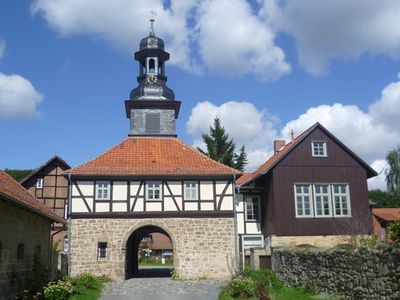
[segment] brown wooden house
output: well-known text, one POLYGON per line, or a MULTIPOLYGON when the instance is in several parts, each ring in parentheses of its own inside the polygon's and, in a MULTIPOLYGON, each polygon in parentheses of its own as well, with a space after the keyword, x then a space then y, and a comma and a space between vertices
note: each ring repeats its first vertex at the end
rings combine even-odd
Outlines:
POLYGON ((261 245, 264 239, 273 246, 284 245, 312 244, 322 246, 343 242, 343 236, 348 235, 371 234, 372 230, 368 196, 367 179, 377 175, 374 170, 319 123, 317 123, 287 144, 283 141, 274 141, 275 154, 254 172, 243 176, 236 181, 240 188, 237 204, 238 228, 244 248, 249 247, 253 244, 261 245))
MULTIPOLYGON (((70 165, 58 156, 55 156, 36 169, 24 179, 21 181, 21 185, 25 187, 31 194, 57 214, 60 217, 66 219, 67 215, 68 189, 68 179, 63 175, 66 170, 70 169, 70 165)), ((52 233, 59 231, 54 238, 55 243, 58 243, 58 249, 61 250, 67 246, 67 232, 56 226, 53 229, 52 233)))

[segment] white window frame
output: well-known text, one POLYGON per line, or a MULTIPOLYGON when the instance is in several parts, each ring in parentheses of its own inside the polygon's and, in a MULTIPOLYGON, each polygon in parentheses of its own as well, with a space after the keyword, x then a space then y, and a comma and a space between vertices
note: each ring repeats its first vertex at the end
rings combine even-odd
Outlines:
POLYGON ((102 261, 107 260, 108 258, 108 242, 98 242, 97 253, 97 260, 102 261), (105 255, 104 257, 101 257, 101 250, 104 249, 105 255), (101 244, 105 244, 105 248, 101 248, 100 245, 101 244))
POLYGON ((244 210, 245 216, 245 221, 260 222, 261 218, 261 213, 260 200, 260 196, 245 196, 244 198, 245 212, 244 210), (247 212, 248 206, 248 199, 251 199, 251 202, 254 207, 253 200, 254 199, 256 199, 258 209, 257 213, 257 217, 254 219, 249 219, 248 216, 247 212))
MULTIPOLYGON (((311 146, 312 156, 315 157, 327 157, 327 148, 326 141, 318 140, 311 142, 311 146), (319 144, 322 143, 323 147, 322 149, 323 153, 321 154, 317 153, 316 155, 314 151, 315 147, 317 147, 317 144, 319 144)), ((320 149, 319 145, 318 148, 319 149, 320 149)))
POLYGON ((44 180, 41 176, 40 178, 37 178, 36 184, 36 188, 41 189, 43 188, 43 184, 44 180))
POLYGON ((313 189, 312 184, 302 183, 297 183, 295 184, 294 185, 294 192, 295 208, 295 212, 296 218, 314 218, 314 212, 313 189), (309 197, 310 214, 309 215, 305 215, 304 210, 305 212, 304 205, 304 197, 307 196, 309 197), (303 213, 304 214, 300 215, 298 213, 297 197, 299 196, 301 197, 301 201, 303 213), (304 193, 302 188, 302 193, 297 193, 297 186, 307 186, 309 190, 309 192, 308 193, 304 193))
POLYGON ((198 182, 196 181, 184 181, 184 199, 187 200, 199 200, 198 193, 198 182), (188 198, 188 194, 189 192, 189 196, 188 198), (190 186, 187 186, 188 185, 190 186))
POLYGON ((111 185, 110 181, 97 181, 96 184, 96 200, 110 200, 110 197, 111 185), (104 197, 104 192, 107 191, 107 195, 105 196, 104 197), (100 197, 99 194, 99 193, 101 193, 100 197))
POLYGON ((241 236, 242 242, 242 248, 243 250, 247 250, 253 248, 258 248, 262 247, 263 248, 265 246, 264 241, 264 236, 262 235, 243 235, 241 236), (252 245, 245 246, 245 239, 247 238, 258 238, 260 242, 258 245, 255 241, 252 245))
MULTIPOLYGON (((339 218, 347 218, 352 216, 351 211, 349 187, 349 184, 343 183, 335 183, 335 184, 331 184, 332 204, 333 212, 334 217, 339 218), (346 215, 342 214, 336 214, 336 207, 335 198, 336 196, 341 197, 346 197, 346 203, 348 212, 346 215), (341 192, 335 193, 334 190, 334 185, 339 186, 345 186, 346 190, 345 194, 341 192)), ((343 209, 342 206, 343 202, 341 200, 343 199, 340 199, 340 209, 341 213, 343 209)))
POLYGON ((162 182, 160 181, 147 181, 146 184, 146 200, 153 201, 158 201, 162 200, 162 182), (155 191, 158 190, 158 198, 155 198, 155 191), (150 190, 152 193, 152 195, 150 195, 150 190), (155 185, 158 185, 158 187, 153 186, 155 185))
POLYGON ((313 192, 314 212, 314 217, 317 218, 328 218, 332 217, 332 205, 331 188, 331 184, 323 183, 314 183, 313 186, 313 192), (317 198, 318 196, 323 197, 327 195, 328 197, 328 210, 329 210, 328 214, 324 214, 324 209, 325 211, 323 199, 321 199, 322 209, 322 214, 320 215, 318 214, 317 203, 317 198), (316 190, 316 186, 327 186, 327 193, 317 193, 316 190))

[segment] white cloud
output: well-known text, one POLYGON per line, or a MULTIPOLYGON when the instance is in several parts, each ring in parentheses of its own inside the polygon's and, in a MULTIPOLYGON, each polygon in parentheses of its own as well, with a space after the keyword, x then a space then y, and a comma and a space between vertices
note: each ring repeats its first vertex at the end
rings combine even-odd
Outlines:
POLYGON ((4 40, 0 39, 0 59, 2 58, 5 52, 6 45, 4 40))
POLYGON ((381 159, 379 160, 375 160, 375 161, 371 163, 371 167, 378 172, 378 176, 372 178, 368 180, 368 188, 371 189, 378 189, 385 190, 387 189, 385 177, 385 172, 384 172, 387 166, 386 160, 381 159))
POLYGON ((30 81, 19 75, 6 75, 0 72, 0 117, 7 118, 34 117, 38 117, 39 113, 36 106, 42 101, 43 97, 33 86, 30 81))
POLYGON ((157 35, 165 39, 167 51, 171 52, 171 62, 183 69, 197 73, 202 72, 204 68, 220 74, 239 76, 246 74, 252 74, 261 80, 275 79, 290 72, 290 65, 286 63, 284 52, 274 44, 274 33, 267 24, 262 22, 260 17, 252 12, 251 6, 244 0, 232 0, 207 1, 191 0, 185 1, 171 0, 168 6, 163 0, 151 0, 147 1, 133 0, 100 1, 94 0, 78 1, 74 0, 35 0, 32 5, 32 12, 43 16, 51 28, 62 36, 87 35, 105 40, 114 47, 129 51, 136 50, 140 39, 144 37, 149 31, 149 17, 152 10, 157 13, 155 29, 157 35))
POLYGON ((201 145, 201 134, 209 131, 209 127, 216 115, 220 118, 229 135, 234 139, 238 146, 245 144, 250 164, 247 168, 250 172, 272 155, 272 141, 277 138, 289 140, 292 128, 297 136, 318 121, 354 152, 373 167, 380 175, 369 181, 369 187, 385 189, 385 179, 382 171, 385 166, 385 158, 387 153, 400 144, 400 129, 398 118, 394 117, 400 115, 400 80, 387 85, 383 90, 380 98, 371 104, 367 112, 354 105, 345 105, 338 103, 331 105, 322 105, 310 108, 296 119, 289 122, 283 126, 281 130, 277 129, 277 118, 257 109, 253 104, 246 102, 238 102, 230 101, 218 106, 207 101, 199 103, 194 107, 186 125, 188 133, 194 137, 196 145, 201 145))
POLYGON ((242 102, 230 101, 218 106, 208 101, 198 103, 193 109, 190 116, 186 124, 187 132, 195 138, 193 145, 203 147, 202 138, 202 133, 208 133, 210 125, 213 125, 214 117, 219 117, 222 124, 231 138, 233 139, 237 146, 237 150, 244 144, 248 155, 249 164, 247 167, 248 170, 252 170, 267 159, 268 155, 272 154, 272 142, 275 138, 277 133, 273 126, 277 121, 276 117, 271 116, 265 111, 259 111, 252 103, 246 102, 242 102))
POLYGON ((262 0, 263 6, 260 13, 275 30, 292 35, 296 43, 300 62, 307 71, 315 75, 326 73, 331 61, 337 59, 352 60, 357 59, 366 54, 371 55, 387 55, 397 59, 400 57, 400 0, 386 0, 382 1, 370 0, 339 0, 331 1, 309 0, 290 0, 286 1, 274 0, 262 0))
POLYGON ((203 1, 200 7, 197 22, 196 29, 199 39, 200 55, 210 70, 226 75, 235 76, 251 73, 257 76, 261 80, 275 79, 290 72, 291 68, 289 64, 285 62, 285 55, 282 49, 278 47, 274 44, 274 33, 267 25, 262 22, 258 16, 252 13, 252 8, 249 3, 244 0, 221 0, 217 1, 203 1))

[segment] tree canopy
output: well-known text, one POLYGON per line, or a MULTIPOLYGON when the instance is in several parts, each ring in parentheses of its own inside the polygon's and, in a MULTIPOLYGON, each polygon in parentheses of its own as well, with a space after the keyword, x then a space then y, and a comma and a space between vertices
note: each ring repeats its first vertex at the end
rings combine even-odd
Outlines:
POLYGON ((243 171, 246 164, 248 163, 247 158, 247 154, 245 151, 245 147, 244 145, 240 148, 239 153, 235 153, 235 148, 236 146, 232 138, 226 133, 224 128, 221 124, 220 118, 214 118, 214 126, 210 126, 210 132, 202 135, 203 140, 206 145, 206 151, 200 148, 197 149, 209 157, 215 160, 233 168, 243 171))
POLYGON ((19 182, 29 175, 34 170, 30 169, 20 169, 22 170, 14 169, 5 169, 4 172, 5 172, 17 181, 19 182))

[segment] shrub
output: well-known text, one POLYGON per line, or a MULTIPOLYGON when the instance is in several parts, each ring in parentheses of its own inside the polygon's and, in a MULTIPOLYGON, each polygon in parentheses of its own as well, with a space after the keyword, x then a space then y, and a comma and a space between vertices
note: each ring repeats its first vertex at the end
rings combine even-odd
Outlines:
POLYGON ((172 269, 171 269, 170 273, 172 281, 173 280, 181 280, 180 276, 177 272, 176 270, 172 269))
POLYGON ((387 243, 378 243, 375 248, 378 250, 385 250, 390 248, 390 245, 387 243))
POLYGON ((97 281, 97 277, 90 273, 83 273, 78 275, 77 275, 75 279, 75 284, 78 286, 82 286, 86 288, 92 288, 97 281))
POLYGON ((400 219, 389 224, 389 230, 390 236, 394 243, 396 247, 400 247, 400 219))
POLYGON ((372 249, 376 247, 377 243, 377 238, 374 234, 373 236, 369 236, 361 237, 359 241, 360 242, 360 246, 363 247, 372 249))
POLYGON ((54 282, 50 283, 45 287, 44 291, 44 295, 46 300, 66 300, 71 296, 73 291, 73 287, 71 283, 69 282, 60 280, 56 283, 54 282))
POLYGON ((256 270, 248 268, 247 268, 243 271, 243 275, 251 279, 256 282, 264 282, 268 288, 272 288, 274 290, 280 290, 284 285, 282 282, 271 269, 266 269, 256 270))
POLYGON ((251 297, 254 293, 255 287, 255 282, 251 278, 243 276, 240 276, 233 279, 232 280, 229 286, 230 295, 234 297, 245 298, 251 297))

